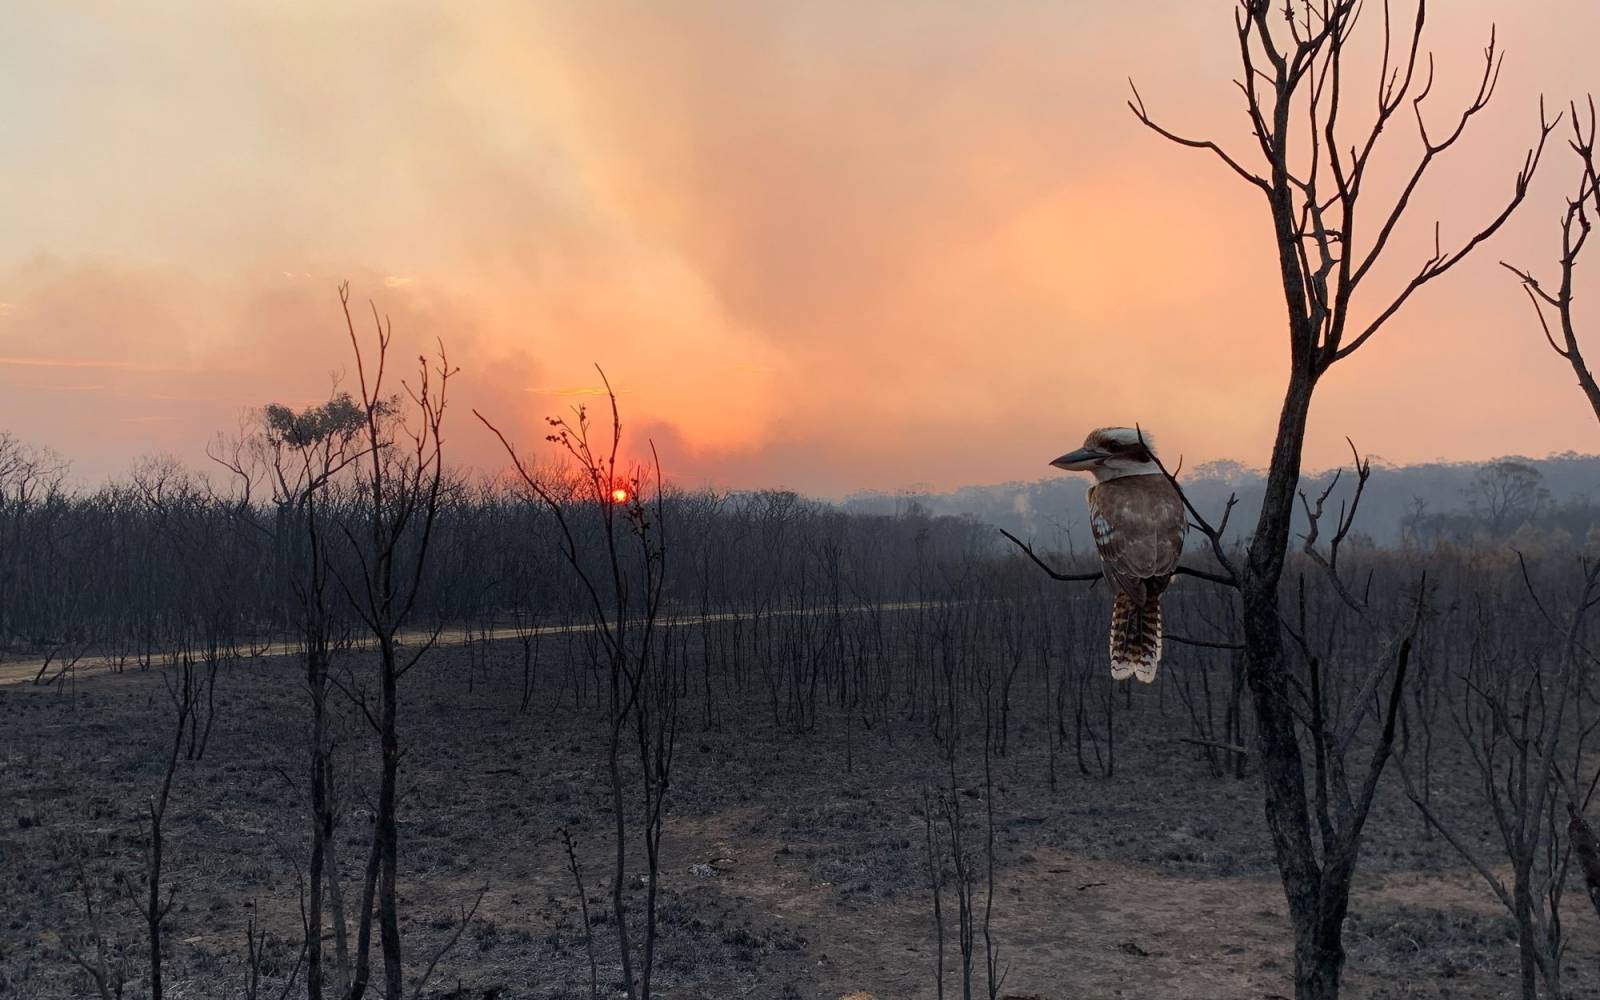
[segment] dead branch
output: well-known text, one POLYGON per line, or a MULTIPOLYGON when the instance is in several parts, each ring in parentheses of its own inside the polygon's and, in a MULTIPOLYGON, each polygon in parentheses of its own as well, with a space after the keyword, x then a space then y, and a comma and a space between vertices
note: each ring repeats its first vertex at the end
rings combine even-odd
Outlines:
POLYGON ((1141 427, 1137 424, 1135 428, 1140 443, 1177 493, 1191 519, 1191 524, 1205 536, 1209 543, 1213 555, 1225 572, 1222 576, 1181 568, 1175 571, 1237 588, 1240 580, 1239 574, 1228 557, 1222 539, 1233 510, 1238 501, 1236 495, 1229 495, 1219 525, 1213 526, 1190 500, 1173 472, 1169 471, 1145 439, 1141 427))
POLYGON ((1337 564, 1340 546, 1346 539, 1355 522, 1360 502, 1371 474, 1370 459, 1363 459, 1350 438, 1346 438, 1352 452, 1356 479, 1353 495, 1348 503, 1341 502, 1339 513, 1335 523, 1335 533, 1330 541, 1326 557, 1316 546, 1326 502, 1337 486, 1343 470, 1337 471, 1328 485, 1319 495, 1313 507, 1302 489, 1299 494, 1308 522, 1307 532, 1303 536, 1303 552, 1324 570, 1340 599, 1353 610, 1361 613, 1367 605, 1365 595, 1358 599, 1348 588, 1338 573, 1337 564))
POLYGON ((85 955, 72 935, 62 935, 62 944, 70 960, 82 969, 91 977, 101 1000, 118 1000, 122 997, 127 977, 126 956, 120 956, 115 966, 108 959, 108 942, 102 929, 99 912, 96 907, 91 882, 82 858, 76 859, 78 881, 89 929, 89 941, 92 946, 92 955, 85 955))
POLYGON ((1596 106, 1592 94, 1587 101, 1587 122, 1581 117, 1576 101, 1568 104, 1573 136, 1568 142, 1578 161, 1578 176, 1574 194, 1568 198, 1561 222, 1561 255, 1558 262, 1559 279, 1555 292, 1548 291, 1529 270, 1501 261, 1502 266, 1518 277, 1533 309, 1549 348, 1571 367, 1595 414, 1600 420, 1600 387, 1588 364, 1579 339, 1574 312, 1574 283, 1578 260, 1592 231, 1591 211, 1600 211, 1600 174, 1597 170, 1595 149, 1596 131, 1596 106), (1555 311, 1560 335, 1559 342, 1546 314, 1547 305, 1555 311))
POLYGON ((591 1000, 595 1000, 599 997, 597 964, 595 958, 592 927, 590 921, 587 897, 582 872, 582 868, 577 858, 574 841, 568 828, 563 827, 560 831, 568 861, 568 868, 574 879, 578 894, 580 906, 580 912, 584 927, 584 938, 590 973, 590 992, 591 1000))
POLYGON ((1221 750, 1242 756, 1249 756, 1249 749, 1223 741, 1193 737, 1177 737, 1176 742, 1196 745, 1221 750))
POLYGON ((454 932, 434 953, 420 977, 416 980, 412 994, 412 1000, 421 1000, 425 987, 432 976, 439 961, 454 948, 469 925, 480 906, 489 886, 485 885, 479 891, 470 909, 463 907, 460 913, 459 923, 454 932))

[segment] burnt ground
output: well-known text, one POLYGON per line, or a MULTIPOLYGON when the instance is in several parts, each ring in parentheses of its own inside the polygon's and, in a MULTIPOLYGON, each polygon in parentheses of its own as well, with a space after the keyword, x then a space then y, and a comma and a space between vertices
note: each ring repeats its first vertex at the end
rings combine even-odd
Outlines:
MULTIPOLYGON (((948 781, 936 740, 920 725, 852 729, 847 772, 843 715, 824 709, 813 732, 797 735, 775 726, 762 690, 728 695, 720 728, 706 729, 694 700, 685 703, 666 830, 655 990, 662 997, 932 997, 935 951, 920 802, 923 783, 948 781)), ((1198 749, 1176 741, 1186 727, 1169 694, 1164 715, 1151 689, 1136 690, 1134 712, 1121 718, 1114 777, 1081 776, 1067 747, 1051 792, 1040 710, 1027 693, 1016 694, 1009 755, 993 762, 998 865, 992 927, 1008 974, 1002 994, 1056 998, 1138 997, 1261 998, 1292 995, 1288 918, 1268 849, 1256 781, 1214 777, 1198 749)), ((609 848, 603 717, 553 681, 528 713, 517 712, 520 662, 511 643, 498 643, 467 685, 469 651, 444 647, 404 681, 400 883, 408 974, 417 975, 484 885, 481 907, 423 995, 502 998, 588 996, 588 971, 577 899, 557 830, 572 830, 585 873, 604 996, 620 987, 608 896, 609 848)), ((87 927, 76 885, 80 860, 103 893, 108 936, 130 953, 130 996, 143 995, 144 945, 135 910, 116 891, 118 875, 138 877, 143 806, 158 782, 170 711, 160 673, 87 674, 62 687, 0 686, 0 996, 92 996, 89 979, 66 960, 62 939, 87 927)), ((167 874, 176 902, 166 925, 168 997, 243 997, 246 927, 253 914, 267 931, 266 996, 274 996, 299 952, 298 870, 308 842, 303 795, 287 778, 302 772, 303 693, 292 657, 266 657, 224 669, 217 687, 217 721, 202 759, 180 763, 167 828, 167 874)), ((1434 839, 1389 778, 1371 820, 1348 928, 1347 996, 1489 998, 1515 993, 1516 951, 1510 922, 1477 876, 1434 839)), ((1600 993, 1600 927, 1580 888, 1567 895, 1568 985, 1575 997, 1600 993)), ((348 814, 339 836, 346 891, 353 898, 367 839, 361 793, 371 736, 351 722, 343 751, 360 764, 346 776, 348 814)), ((1473 807, 1475 775, 1445 748, 1435 758, 1437 801, 1468 838, 1494 857, 1489 820, 1473 807)), ((982 819, 981 740, 965 740, 957 782, 970 819, 982 819)), ((951 898, 947 988, 959 995, 951 898)), ((645 870, 635 841, 629 874, 645 870)), ((636 913, 644 892, 628 888, 636 913)))

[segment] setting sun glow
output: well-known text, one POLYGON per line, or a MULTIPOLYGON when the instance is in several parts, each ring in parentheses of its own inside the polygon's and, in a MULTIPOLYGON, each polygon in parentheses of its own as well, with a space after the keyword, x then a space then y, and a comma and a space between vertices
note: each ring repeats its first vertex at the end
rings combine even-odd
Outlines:
POLYGON ((629 491, 625 488, 620 486, 613 489, 610 495, 612 502, 618 504, 622 504, 628 501, 630 496, 629 491))

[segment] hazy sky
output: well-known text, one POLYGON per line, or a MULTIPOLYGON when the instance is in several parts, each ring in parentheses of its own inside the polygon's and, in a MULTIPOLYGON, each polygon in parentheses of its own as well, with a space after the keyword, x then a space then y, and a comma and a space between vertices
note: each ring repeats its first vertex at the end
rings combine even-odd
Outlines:
MULTIPOLYGON (((1264 203, 1215 162, 1145 132, 1124 108, 1131 75, 1159 119, 1250 153, 1237 93, 1231 0, 720 3, 275 3, 32 3, 11 8, 0 55, 0 427, 64 453, 92 480, 159 449, 192 460, 249 405, 316 400, 351 362, 334 291, 342 278, 394 319, 399 363, 439 337, 461 368, 448 442, 457 461, 493 467, 500 459, 467 407, 482 408, 527 443, 542 435, 542 417, 586 398, 598 361, 620 389, 629 435, 654 437, 669 473, 692 484, 781 485, 819 493, 1031 479, 1095 425, 1138 421, 1155 430, 1170 458, 1264 460, 1281 396, 1286 340, 1264 203)), ((1321 388, 1307 452, 1314 467, 1340 462, 1346 435, 1391 462, 1600 449, 1600 435, 1570 374, 1542 343, 1522 291, 1495 263, 1501 256, 1549 269, 1572 163, 1555 145, 1524 211, 1492 246, 1436 284, 1321 388)), ((1536 130, 1536 102, 1600 89, 1593 49, 1600 13, 1593 0, 1457 0, 1430 5, 1439 79, 1429 117, 1441 124, 1475 82, 1491 21, 1508 52, 1498 97, 1435 177, 1394 246, 1394 280, 1429 254, 1435 215, 1448 241, 1497 209, 1536 130)), ((1414 128, 1402 120, 1387 140, 1386 167, 1415 156, 1414 128)), ((1359 38, 1377 40, 1375 4, 1359 38)))

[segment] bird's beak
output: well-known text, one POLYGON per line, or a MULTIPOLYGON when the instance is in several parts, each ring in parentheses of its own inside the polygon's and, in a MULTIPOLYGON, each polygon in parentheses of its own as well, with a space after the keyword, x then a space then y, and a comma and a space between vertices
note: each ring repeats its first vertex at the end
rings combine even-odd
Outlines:
POLYGON ((1088 448, 1082 448, 1061 456, 1049 463, 1053 467, 1068 471, 1084 471, 1092 469, 1094 465, 1111 456, 1107 453, 1088 448))

